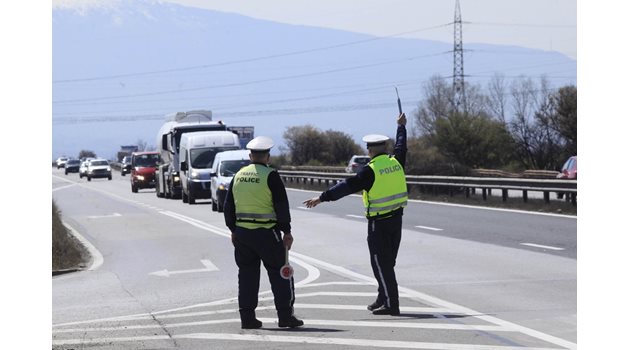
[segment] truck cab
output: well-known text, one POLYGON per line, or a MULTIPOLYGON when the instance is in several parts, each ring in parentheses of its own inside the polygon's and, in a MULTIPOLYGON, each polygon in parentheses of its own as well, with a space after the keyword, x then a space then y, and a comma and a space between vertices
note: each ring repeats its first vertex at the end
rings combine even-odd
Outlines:
POLYGON ((211 198, 211 170, 215 157, 217 153, 229 150, 236 150, 240 148, 239 139, 236 133, 228 131, 198 131, 183 134, 179 143, 179 176, 181 183, 182 191, 181 189, 182 200, 184 203, 195 204, 197 199, 207 199, 211 198))

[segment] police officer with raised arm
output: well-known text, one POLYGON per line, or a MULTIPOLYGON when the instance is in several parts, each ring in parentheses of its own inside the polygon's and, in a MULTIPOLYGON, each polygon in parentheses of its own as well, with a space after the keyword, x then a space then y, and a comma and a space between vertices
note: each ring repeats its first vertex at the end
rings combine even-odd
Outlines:
POLYGON ((378 282, 378 295, 375 301, 366 307, 375 315, 400 315, 398 287, 394 269, 401 239, 403 209, 407 203, 408 196, 404 170, 407 149, 406 140, 406 115, 402 112, 398 117, 396 139, 393 156, 386 153, 388 137, 381 135, 367 135, 362 140, 367 143, 368 154, 371 158, 370 162, 359 170, 357 174, 323 192, 320 196, 304 201, 307 208, 311 208, 323 202, 336 200, 353 193, 363 190, 363 201, 368 222, 368 234, 367 239, 372 269, 375 277, 378 282))
POLYGON ((239 269, 238 276, 238 297, 241 325, 242 329, 256 329, 262 327, 262 322, 256 318, 255 312, 258 302, 260 275, 260 266, 261 260, 266 268, 274 297, 274 301, 278 317, 278 326, 292 328, 302 326, 304 321, 295 318, 293 307, 295 294, 293 277, 284 280, 280 274, 280 269, 285 263, 285 250, 290 249, 293 241, 291 232, 289 204, 285 188, 278 173, 267 165, 270 157, 269 151, 274 145, 272 139, 262 136, 253 139, 245 147, 250 150, 251 164, 238 171, 231 183, 224 203, 224 216, 226 224, 230 230, 233 244, 235 248, 234 254, 236 263, 239 269))

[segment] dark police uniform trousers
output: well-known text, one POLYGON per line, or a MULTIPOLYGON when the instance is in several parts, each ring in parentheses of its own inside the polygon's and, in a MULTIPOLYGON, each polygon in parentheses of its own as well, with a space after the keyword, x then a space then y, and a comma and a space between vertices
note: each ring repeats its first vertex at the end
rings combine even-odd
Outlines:
POLYGON ((368 219, 368 235, 367 239, 370 255, 370 260, 374 275, 378 282, 378 300, 384 302, 387 307, 399 309, 399 299, 398 286, 394 269, 401 240, 402 218, 402 213, 396 213, 391 217, 380 219, 368 219))
POLYGON ((261 259, 266 269, 274 297, 274 301, 279 319, 285 319, 293 315, 293 306, 295 297, 293 276, 287 281, 280 276, 280 269, 285 263, 285 250, 282 239, 281 232, 275 229, 260 228, 256 229, 248 229, 237 226, 235 230, 235 260, 239 270, 238 274, 239 292, 238 298, 240 315, 242 320, 252 320, 255 316, 255 309, 258 303, 258 298, 260 278, 260 265, 261 259))

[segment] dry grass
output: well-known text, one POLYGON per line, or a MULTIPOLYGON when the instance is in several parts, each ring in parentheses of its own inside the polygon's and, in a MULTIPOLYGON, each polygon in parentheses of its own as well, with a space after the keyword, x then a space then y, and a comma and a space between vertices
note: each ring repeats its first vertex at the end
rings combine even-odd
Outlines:
POLYGON ((85 266, 86 263, 89 259, 89 254, 76 238, 70 234, 66 228, 62 223, 61 218, 61 213, 53 200, 52 207, 52 271, 77 269, 85 266))

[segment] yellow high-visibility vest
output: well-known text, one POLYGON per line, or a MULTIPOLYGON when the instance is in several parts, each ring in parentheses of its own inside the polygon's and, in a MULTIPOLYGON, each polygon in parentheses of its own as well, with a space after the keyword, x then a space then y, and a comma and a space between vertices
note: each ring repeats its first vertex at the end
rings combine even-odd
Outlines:
POLYGON ((276 214, 273 205, 271 191, 268 186, 268 176, 274 169, 268 167, 260 164, 251 164, 238 171, 234 178, 233 187, 232 188, 235 206, 236 219, 236 226, 250 229, 263 228, 273 228, 276 224, 276 214))
POLYGON ((365 208, 365 214, 367 218, 381 217, 407 205, 408 195, 404 170, 402 166, 395 157, 384 154, 372 159, 367 165, 373 170, 375 179, 373 184, 369 191, 363 191, 363 201, 365 208))

